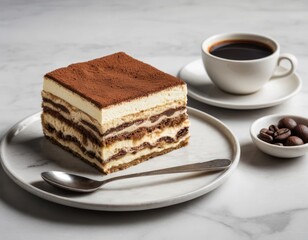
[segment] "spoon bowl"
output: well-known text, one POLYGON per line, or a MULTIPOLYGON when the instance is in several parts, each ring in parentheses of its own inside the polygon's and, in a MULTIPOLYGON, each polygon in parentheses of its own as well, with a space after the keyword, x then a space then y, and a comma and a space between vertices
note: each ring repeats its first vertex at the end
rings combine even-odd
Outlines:
POLYGON ((49 172, 45 172, 41 173, 42 178, 51 185, 68 190, 82 192, 91 192, 96 190, 102 185, 101 181, 94 180, 86 177, 68 173, 59 171, 47 171, 49 172))

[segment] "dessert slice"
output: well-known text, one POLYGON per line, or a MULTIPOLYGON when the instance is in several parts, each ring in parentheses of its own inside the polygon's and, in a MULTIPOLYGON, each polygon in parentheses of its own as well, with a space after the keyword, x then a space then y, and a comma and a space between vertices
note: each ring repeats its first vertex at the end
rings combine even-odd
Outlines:
POLYGON ((151 66, 120 52, 104 57, 81 63, 74 64, 53 71, 45 75, 42 94, 43 102, 42 124, 44 135, 54 143, 71 152, 77 156, 95 166, 104 173, 110 173, 139 163, 148 159, 168 152, 186 145, 189 138, 189 122, 186 108, 187 98, 187 90, 184 82, 151 66))

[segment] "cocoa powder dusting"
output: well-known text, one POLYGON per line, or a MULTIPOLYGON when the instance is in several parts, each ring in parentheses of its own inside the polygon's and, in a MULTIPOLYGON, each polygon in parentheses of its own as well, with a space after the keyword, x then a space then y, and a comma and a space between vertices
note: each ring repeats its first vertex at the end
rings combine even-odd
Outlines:
POLYGON ((63 68, 57 69, 45 75, 47 77, 53 80, 90 101, 100 108, 141 97, 143 97, 170 87, 186 84, 183 81, 161 71, 149 65, 135 59, 129 56, 123 52, 119 52, 111 55, 85 62, 73 64, 63 68))

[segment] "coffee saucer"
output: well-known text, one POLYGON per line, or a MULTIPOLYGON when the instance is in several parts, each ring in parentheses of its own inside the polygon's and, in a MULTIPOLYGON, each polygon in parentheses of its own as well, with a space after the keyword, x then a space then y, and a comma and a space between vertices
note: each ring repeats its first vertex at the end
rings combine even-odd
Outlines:
MULTIPOLYGON (((270 80, 260 91, 247 95, 237 95, 229 94, 219 89, 212 83, 204 69, 204 68, 201 58, 185 65, 179 72, 177 76, 187 83, 188 91, 188 95, 196 100, 213 106, 231 109, 259 109, 274 106, 280 104, 297 94, 300 90, 302 85, 302 81, 300 77, 296 72, 286 77, 270 80)), ((285 71, 284 67, 279 66, 276 71, 280 72, 285 71)))

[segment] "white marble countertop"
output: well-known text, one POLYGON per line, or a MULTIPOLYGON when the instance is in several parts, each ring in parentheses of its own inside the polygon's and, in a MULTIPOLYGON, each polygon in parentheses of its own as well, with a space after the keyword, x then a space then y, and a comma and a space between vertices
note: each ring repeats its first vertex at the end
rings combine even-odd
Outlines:
POLYGON ((269 157, 256 149, 249 136, 249 126, 253 120, 264 115, 276 113, 297 114, 307 115, 308 103, 308 84, 306 80, 308 76, 308 5, 306 0, 287 1, 271 0, 250 1, 240 0, 193 1, 188 0, 174 1, 96 1, 0 1, 0 132, 1 136, 16 122, 29 115, 40 110, 41 101, 42 75, 48 71, 70 63, 94 58, 118 51, 124 51, 136 57, 144 60, 174 75, 185 64, 199 57, 201 41, 208 36, 222 32, 256 32, 271 36, 279 41, 283 52, 291 52, 299 58, 298 72, 304 81, 302 91, 290 100, 278 106, 260 110, 242 111, 222 109, 205 105, 189 99, 189 105, 202 110, 220 119, 231 128, 240 141, 242 152, 241 160, 237 169, 227 182, 214 191, 193 201, 161 209, 138 212, 98 212, 71 208, 49 202, 32 195, 19 187, 0 168, 0 238, 8 240, 13 239, 106 239, 196 239, 268 239, 289 239, 304 240, 308 239, 308 165, 307 156, 286 160, 269 157))

